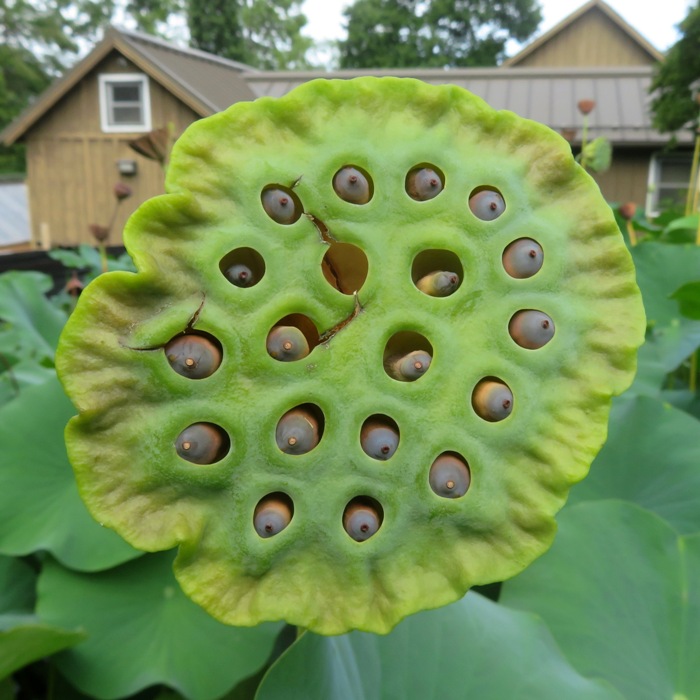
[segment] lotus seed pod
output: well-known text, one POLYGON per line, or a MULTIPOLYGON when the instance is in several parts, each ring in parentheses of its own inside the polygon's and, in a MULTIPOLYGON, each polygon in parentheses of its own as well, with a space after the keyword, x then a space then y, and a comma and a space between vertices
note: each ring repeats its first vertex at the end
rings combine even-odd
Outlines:
POLYGON ((267 337, 266 347, 269 355, 277 360, 285 362, 300 360, 308 355, 310 351, 308 342, 302 331, 294 326, 277 326, 271 330, 267 337))
POLYGON ((278 223, 286 225, 292 224, 300 218, 302 211, 293 195, 289 191, 279 188, 274 187, 264 189, 261 196, 263 207, 268 216, 278 223))
POLYGON ((502 215, 505 210, 506 206, 505 202, 502 196, 498 191, 488 188, 485 188, 474 191, 469 199, 469 206, 474 215, 479 219, 486 221, 492 221, 502 215))
POLYGON ((362 448, 366 454, 375 459, 382 460, 387 460, 393 456, 398 446, 399 440, 399 433, 397 429, 389 423, 369 419, 363 424, 360 435, 361 444, 362 448))
POLYGON ((468 466, 462 459, 455 455, 447 453, 439 456, 430 467, 429 482, 432 489, 437 495, 446 498, 459 498, 465 495, 469 488, 471 479, 468 466))
POLYGON ((401 381, 415 381, 424 375, 430 367, 432 359, 430 355, 426 352, 421 350, 416 350, 403 355, 390 357, 386 362, 385 366, 387 373, 395 379, 401 381))
POLYGON ((253 520, 255 529, 258 535, 263 538, 268 538, 278 534, 288 526, 292 518, 292 510, 287 500, 274 496, 264 498, 256 507, 253 520))
POLYGON ((286 413, 280 420, 276 429, 276 441, 279 449, 286 453, 295 455, 307 453, 316 447, 320 438, 318 421, 310 411, 302 408, 297 408, 286 413))
POLYGON ((227 268, 224 274, 231 283, 238 287, 244 288, 252 285, 256 282, 252 270, 247 266, 243 264, 234 264, 227 268))
POLYGON ((427 167, 411 170, 406 179, 406 190, 410 197, 418 201, 422 201, 429 200, 437 196, 443 190, 443 181, 439 174, 434 170, 427 167))
POLYGON ((172 368, 180 375, 193 379, 200 379, 211 376, 221 364, 222 356, 220 349, 210 340, 204 336, 187 334, 173 339, 165 347, 165 355, 172 368))
POLYGON ((368 177, 358 169, 351 166, 347 166, 338 171, 334 177, 333 182, 334 189, 340 198, 348 202, 356 204, 365 204, 372 198, 372 189, 368 177))
POLYGON ((208 423, 196 423, 188 427, 179 434, 175 443, 177 454, 187 461, 203 465, 211 464, 219 460, 224 446, 224 440, 220 429, 208 423))
POLYGON ((486 421, 495 422, 503 420, 512 414, 514 400, 512 392, 506 384, 500 381, 487 379, 479 382, 474 391, 472 397, 472 404, 477 414, 486 421))
POLYGON ((439 297, 445 297, 450 295, 458 288, 460 280, 456 273, 447 271, 435 271, 419 279, 416 285, 422 292, 430 296, 439 297))
POLYGON ((539 349, 548 343, 553 338, 555 331, 554 321, 546 314, 540 311, 534 310, 523 310, 515 314, 511 319, 509 323, 509 332, 514 341, 523 348, 532 349, 539 349))
POLYGON ((381 525, 381 520, 380 515, 375 508, 368 504, 360 502, 352 502, 346 509, 343 515, 343 525, 348 535, 357 542, 364 542, 377 533, 381 525))
MULTIPOLYGON (((78 413, 66 430, 68 453, 90 512, 133 544, 150 552, 180 547, 173 569, 184 591, 218 620, 241 627, 276 619, 334 636, 356 629, 386 634, 406 615, 459 600, 472 585, 512 578, 548 548, 555 533, 555 516, 572 486, 583 478, 605 438, 611 398, 629 386, 646 326, 631 259, 612 212, 589 175, 574 161, 569 143, 542 125, 499 111, 454 85, 430 85, 411 79, 365 77, 308 82, 282 97, 243 102, 191 125, 172 149, 164 195, 143 204, 129 220, 123 238, 138 272, 109 272, 87 285, 65 327, 57 355, 57 370, 78 413), (224 359, 209 380, 186 382, 155 349, 184 334, 217 339, 224 359), (312 450, 297 458, 280 449, 275 438, 279 421, 289 407, 310 409, 323 436, 312 450), (221 426, 223 445, 210 465, 198 466, 179 455, 175 443, 187 425, 221 426), (534 307, 556 322, 556 337, 535 351, 522 348, 508 332, 511 317, 534 307), (385 463, 367 455, 360 434, 365 421, 389 416, 400 429, 400 445, 385 463), (442 455, 457 456, 469 469, 470 487, 457 499, 436 494, 428 475, 442 455), (547 258, 541 270, 525 281, 504 270, 504 248, 525 236, 539 243, 547 258), (291 524, 275 537, 262 537, 255 526, 256 506, 272 495, 290 506, 291 524), (438 173, 445 188, 430 201, 417 201, 407 194, 407 172, 426 166, 438 173), (415 289, 420 279, 434 271, 454 271, 460 278, 459 292, 438 300, 415 289), (242 262, 266 282, 241 290, 224 278, 225 269, 242 262), (514 395, 515 409, 502 421, 482 417, 471 401, 504 415, 503 385, 514 395), (365 177, 364 205, 343 198, 350 188, 348 166, 365 177), (500 381, 487 392, 480 380, 500 381)), ((445 478, 442 488, 458 494, 457 479, 445 478)))
POLYGON ((543 262, 543 252, 541 246, 534 240, 527 238, 521 238, 510 244, 504 251, 502 261, 506 272, 512 277, 518 279, 523 279, 531 277, 541 270, 543 262))

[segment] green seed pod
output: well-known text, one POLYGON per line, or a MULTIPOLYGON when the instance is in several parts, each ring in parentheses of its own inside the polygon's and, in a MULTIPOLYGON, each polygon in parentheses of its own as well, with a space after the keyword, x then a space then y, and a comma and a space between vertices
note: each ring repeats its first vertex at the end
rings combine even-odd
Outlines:
POLYGON ((285 362, 300 360, 308 355, 310 351, 308 342, 302 331, 294 326, 276 326, 268 333, 266 344, 267 350, 270 356, 277 360, 285 362))
POLYGON ((320 440, 319 423, 311 411, 302 408, 298 408, 287 412, 280 420, 276 429, 276 441, 279 449, 286 453, 295 455, 307 453, 314 449, 320 440))
POLYGON ((485 379, 478 383, 472 395, 472 404, 476 413, 482 418, 487 421, 496 422, 503 420, 512 414, 514 400, 512 392, 506 384, 499 380, 485 379))
POLYGON ((554 321, 546 314, 540 311, 532 310, 524 310, 517 313, 512 317, 509 323, 509 332, 514 341, 522 347, 529 349, 539 349, 548 343, 553 338, 555 331, 554 321))
POLYGON ((291 521, 293 513, 293 508, 289 499, 285 498, 283 494, 273 494, 262 499, 255 509, 253 521, 254 527, 258 535, 262 538, 267 538, 275 536, 288 526, 291 521))
POLYGON ((419 279, 416 285, 422 292, 430 296, 439 297, 445 297, 451 295, 459 286, 460 281, 459 277, 456 273, 447 271, 435 271, 419 279))
POLYGON ((201 379, 212 375, 220 366, 222 358, 221 350, 208 338, 198 335, 191 335, 187 334, 173 339, 165 347, 165 355, 172 368, 180 375, 193 379, 201 379))
MULTIPOLYGON (((551 130, 508 112, 497 112, 461 88, 406 79, 365 77, 352 80, 314 80, 277 99, 262 97, 193 123, 173 147, 164 195, 143 204, 129 220, 123 238, 138 272, 103 274, 84 289, 61 338, 55 364, 78 413, 66 430, 68 453, 90 512, 134 545, 150 551, 181 547, 173 568, 184 591, 216 618, 230 625, 249 626, 265 620, 284 620, 322 634, 341 634, 354 629, 387 634, 407 614, 458 600, 472 584, 511 578, 548 548, 555 533, 555 515, 603 443, 611 398, 629 386, 646 326, 631 259, 612 213, 590 176, 574 161, 569 144, 551 130), (221 346, 223 361, 210 380, 182 381, 156 349, 184 332, 213 334, 221 346), (286 406, 322 409, 323 436, 310 452, 297 459, 282 451, 273 437, 286 406), (184 427, 201 423, 225 426, 224 457, 198 468, 179 455, 174 444, 184 427), (557 325, 555 338, 535 351, 525 350, 507 333, 510 318, 533 307, 546 311, 557 325), (401 427, 400 446, 385 463, 367 456, 359 434, 364 420, 387 414, 401 427), (547 256, 542 270, 523 282, 504 271, 504 247, 531 233, 547 256), (293 494, 293 523, 276 537, 262 538, 255 526, 255 507, 263 495, 293 494), (505 381, 515 397, 515 409, 502 421, 482 417, 471 401, 480 379, 505 381), (445 453, 468 463, 470 486, 461 497, 445 479, 445 498, 430 487, 431 466, 445 453), (406 191, 406 174, 430 166, 446 187, 430 201, 414 201, 406 191), (432 271, 458 272, 460 291, 440 300, 415 291, 417 282, 432 271), (242 291, 225 281, 224 270, 241 262, 265 281, 242 291), (364 205, 346 201, 352 182, 333 181, 348 166, 365 176, 364 205), (435 358, 426 375, 413 382, 415 367, 401 368, 402 357, 417 351, 435 358), (363 543, 352 540, 372 513, 376 533, 363 543)), ((490 406, 489 391, 476 391, 475 404, 490 406)))
POLYGON ((401 381, 415 381, 424 375, 430 367, 432 359, 430 355, 426 352, 421 350, 416 350, 403 355, 395 355, 390 357, 385 363, 385 368, 388 374, 395 379, 401 381))
POLYGON ((471 479, 468 466, 464 460, 456 455, 448 453, 439 456, 431 466, 429 474, 429 482, 432 489, 437 495, 446 498, 459 498, 465 495, 470 485, 471 479))

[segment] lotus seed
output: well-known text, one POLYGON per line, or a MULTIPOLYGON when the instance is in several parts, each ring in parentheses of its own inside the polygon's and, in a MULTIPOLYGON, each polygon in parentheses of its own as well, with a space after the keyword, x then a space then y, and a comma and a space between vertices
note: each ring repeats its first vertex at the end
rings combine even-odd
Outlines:
POLYGON ((276 535, 287 527, 292 518, 292 509, 285 499, 279 498, 275 496, 270 496, 261 500, 256 507, 254 514, 254 527, 258 535, 263 538, 268 538, 276 535))
POLYGON ((355 541, 362 542, 373 536, 378 530, 381 524, 381 519, 379 514, 375 508, 368 504, 363 502, 352 502, 347 507, 343 516, 343 524, 346 531, 355 541))
POLYGON ((414 381, 420 378, 429 368, 432 360, 431 355, 424 351, 420 350, 416 350, 402 356, 392 356, 386 361, 385 366, 387 373, 396 380, 403 381, 414 381))
POLYGON ((536 349, 540 348, 549 342, 555 334, 555 328, 553 320, 546 314, 540 311, 534 310, 523 310, 515 314, 511 319, 509 323, 509 332, 514 341, 523 348, 530 349, 536 349))
POLYGON ((392 457, 398 447, 399 439, 399 433, 397 429, 389 423, 368 419, 363 425, 361 430, 360 439, 362 448, 366 454, 375 459, 380 460, 387 460, 392 457))
POLYGON ((338 171, 334 177, 333 182, 333 186, 335 191, 341 199, 354 204, 365 204, 372 198, 372 192, 369 177, 362 172, 358 168, 351 166, 346 166, 338 171))
POLYGON ((470 485, 470 472, 467 464, 460 457, 446 452, 438 457, 431 466, 429 474, 429 482, 432 489, 437 495, 446 498, 459 498, 466 493, 470 485))
POLYGON ((474 391, 472 397, 472 405, 477 414, 483 419, 492 422, 500 421, 506 418, 511 414, 513 407, 513 394, 507 385, 499 380, 486 379, 479 382, 474 391))
POLYGON ((505 202, 501 194, 497 190, 486 188, 475 190, 471 195, 469 201, 469 206, 474 215, 478 218, 484 221, 491 221, 497 218, 504 212, 506 207, 505 202))
POLYGON ((460 279, 458 273, 447 271, 434 271, 419 279, 416 285, 420 291, 430 296, 439 297, 445 297, 451 295, 459 286, 460 279))
POLYGON ((213 374, 221 364, 222 356, 221 350, 209 339, 200 335, 187 334, 174 338, 165 347, 165 355, 172 368, 180 375, 193 379, 200 379, 205 378, 213 374))
POLYGON ((175 443, 177 454, 184 459, 192 463, 206 465, 211 464, 219 460, 224 447, 224 437, 220 428, 208 423, 194 423, 181 432, 175 443))
POLYGON ((279 361, 283 362, 300 360, 308 355, 310 351, 308 342, 301 330, 294 326, 276 326, 270 332, 267 337, 266 347, 270 356, 279 361))
POLYGON ((531 277, 537 273, 541 269, 543 262, 543 251, 540 245, 535 241, 529 238, 522 238, 513 242, 505 249, 502 259, 503 265, 507 273, 512 277, 518 279, 523 279, 531 277))
POLYGON ((245 288, 253 285, 256 281, 252 271, 249 267, 243 264, 234 264, 227 268, 224 274, 231 283, 238 287, 245 288))
POLYGON ((264 210, 272 219, 278 223, 288 225, 297 221, 300 217, 302 212, 296 201, 294 196, 289 192, 278 187, 271 187, 263 190, 261 197, 264 210))
POLYGON ((424 201, 429 200, 437 196, 443 190, 443 181, 439 174, 431 168, 424 167, 414 169, 409 172, 406 179, 406 190, 410 197, 418 201, 424 201))
POLYGON ((284 414, 278 423, 276 430, 276 440, 278 448, 288 454, 299 455, 311 451, 320 441, 319 422, 311 412, 302 408, 296 408, 284 414))

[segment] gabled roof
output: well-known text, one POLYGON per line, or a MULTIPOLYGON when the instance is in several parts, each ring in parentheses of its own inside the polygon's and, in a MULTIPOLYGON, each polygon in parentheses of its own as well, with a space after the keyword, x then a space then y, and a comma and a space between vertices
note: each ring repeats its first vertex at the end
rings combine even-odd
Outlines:
POLYGON ((642 49, 642 51, 648 54, 651 61, 656 62, 663 60, 663 55, 646 39, 617 13, 612 7, 602 0, 590 0, 588 2, 566 17, 556 25, 526 46, 518 53, 503 62, 503 67, 512 67, 518 65, 524 59, 537 51, 584 15, 595 10, 599 10, 604 14, 623 32, 642 49))
POLYGON ((83 59, 52 85, 16 119, 0 133, 0 140, 9 146, 21 137, 52 107, 82 79, 113 51, 118 51, 145 73, 163 86, 200 116, 208 116, 238 101, 254 99, 255 95, 240 76, 245 72, 258 72, 250 66, 194 49, 180 47, 143 33, 110 27, 105 33, 103 40, 83 59))

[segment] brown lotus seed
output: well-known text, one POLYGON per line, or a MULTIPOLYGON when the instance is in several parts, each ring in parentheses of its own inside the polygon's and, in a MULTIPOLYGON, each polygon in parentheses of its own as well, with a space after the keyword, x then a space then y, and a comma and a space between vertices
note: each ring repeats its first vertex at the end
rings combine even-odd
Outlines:
POLYGON ((174 371, 183 376, 193 379, 201 379, 211 376, 220 366, 222 359, 221 349, 210 339, 202 335, 186 334, 172 339, 164 348, 166 357, 174 371))
POLYGON ((516 313, 511 319, 509 323, 509 332, 514 341, 523 348, 534 350, 542 347, 546 344, 553 338, 555 331, 554 323, 548 315, 540 311, 534 310, 523 310, 516 313))
POLYGON ((506 418, 511 414, 513 407, 513 395, 508 386, 500 380, 494 379, 484 379, 477 384, 472 395, 472 404, 475 411, 481 418, 490 422, 497 422, 506 418))

